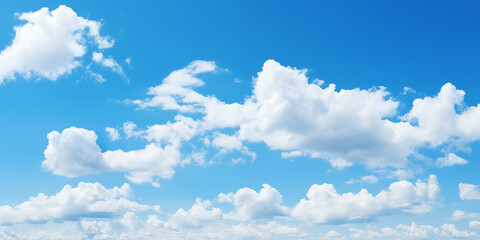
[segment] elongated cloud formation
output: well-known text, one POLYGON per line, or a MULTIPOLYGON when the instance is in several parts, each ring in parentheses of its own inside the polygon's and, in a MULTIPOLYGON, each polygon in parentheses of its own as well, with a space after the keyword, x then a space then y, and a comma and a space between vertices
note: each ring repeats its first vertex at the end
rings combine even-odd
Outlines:
POLYGON ((381 192, 375 196, 369 193, 366 189, 362 189, 359 193, 351 193, 339 194, 331 184, 313 185, 307 193, 307 199, 302 199, 292 211, 292 216, 308 221, 318 223, 339 223, 369 219, 382 215, 386 215, 397 212, 427 212, 431 210, 439 191, 439 188, 436 176, 431 174, 427 184, 419 180, 415 185, 407 181, 400 181, 391 184, 388 190, 381 192))
POLYGON ((104 171, 114 171, 127 172, 129 180, 136 183, 150 182, 157 186, 152 177, 171 178, 174 173, 173 167, 180 163, 180 153, 177 147, 173 145, 168 145, 163 148, 153 143, 148 145, 144 149, 129 151, 127 152, 120 150, 102 152, 96 142, 97 138, 95 132, 79 128, 72 127, 64 130, 60 133, 56 131, 49 133, 47 137, 49 141, 45 154, 45 159, 42 164, 46 169, 50 170, 55 174, 70 177, 74 177, 86 174, 104 171))
MULTIPOLYGON (((103 171, 126 171, 130 180, 137 183, 154 182, 153 177, 170 178, 175 174, 173 168, 181 162, 180 146, 185 142, 202 137, 206 147, 212 146, 224 153, 237 151, 253 160, 257 157, 244 143, 258 142, 267 144, 271 149, 285 151, 283 157, 306 156, 328 160, 332 166, 341 169, 359 163, 371 168, 382 168, 386 167, 403 168, 408 165, 408 159, 424 147, 440 148, 458 140, 467 144, 480 139, 480 129, 477 124, 480 119, 480 106, 466 107, 461 112, 455 109, 460 105, 464 105, 463 98, 465 93, 449 83, 443 86, 437 96, 414 100, 412 109, 402 117, 397 114, 399 102, 389 97, 389 93, 382 87, 367 89, 337 90, 333 83, 323 88, 318 80, 310 83, 305 71, 283 66, 272 60, 267 60, 254 82, 253 94, 242 103, 225 103, 213 96, 205 96, 192 89, 205 84, 198 76, 218 69, 214 62, 194 61, 185 68, 171 72, 160 85, 149 88, 148 94, 153 96, 142 100, 125 100, 141 109, 150 108, 178 111, 186 115, 177 115, 174 122, 149 126, 145 129, 139 129, 133 122, 127 122, 121 127, 127 138, 140 138, 149 142, 144 149, 127 152, 120 150, 102 152, 96 144, 96 134, 87 130, 71 129, 61 134, 55 131, 49 134, 49 145, 45 153, 44 166, 56 174, 71 177, 103 171), (234 134, 222 132, 233 130, 234 134)), ((466 164, 468 162, 451 152, 436 161, 436 166, 441 167, 466 164)), ((396 175, 405 175, 406 171, 399 168, 396 175)), ((113 133, 118 130, 108 129, 113 133)))
MULTIPOLYGON (((242 103, 227 104, 213 96, 204 96, 192 89, 205 83, 198 78, 199 73, 215 71, 217 67, 211 62, 195 61, 185 68, 173 72, 164 79, 163 83, 149 89, 148 94, 154 96, 143 100, 126 101, 135 104, 142 108, 158 108, 186 113, 202 113, 203 117, 197 120, 203 130, 231 128, 237 130, 236 137, 240 141, 261 142, 266 143, 270 148, 295 153, 296 156, 305 155, 326 159, 334 166, 340 168, 351 166, 355 162, 363 164, 371 168, 392 166, 401 168, 407 165, 409 157, 422 147, 437 147, 459 138, 466 143, 480 139, 480 128, 477 123, 480 119, 480 107, 476 106, 466 108, 459 112, 455 108, 463 104, 464 91, 458 90, 450 82, 444 85, 437 96, 414 100, 412 109, 405 116, 399 116, 397 110, 400 102, 390 98, 388 93, 384 87, 365 89, 337 90, 334 83, 322 88, 322 81, 310 81, 306 75, 306 71, 283 66, 272 60, 267 60, 255 80, 252 94, 242 103)), ((437 165, 441 167, 467 163, 450 153, 448 158, 439 159, 437 165)))
POLYGON ((40 194, 21 204, 13 207, 5 206, 0 206, 0 225, 19 223, 71 220, 87 217, 111 217, 117 214, 128 211, 143 211, 151 208, 149 206, 136 203, 127 199, 132 193, 130 186, 126 183, 120 188, 115 187, 110 190, 98 183, 86 183, 80 182, 77 187, 73 187, 66 185, 61 191, 54 195, 48 196, 40 194))

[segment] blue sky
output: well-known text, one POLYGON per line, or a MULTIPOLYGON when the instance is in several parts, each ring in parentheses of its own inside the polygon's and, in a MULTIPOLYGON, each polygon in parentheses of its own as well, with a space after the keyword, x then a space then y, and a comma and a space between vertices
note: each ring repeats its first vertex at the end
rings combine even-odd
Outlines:
POLYGON ((0 239, 391 239, 478 239, 480 234, 480 179, 478 175, 480 151, 480 71, 480 28, 479 3, 472 1, 368 1, 279 1, 181 1, 117 2, 71 1, 67 4, 56 1, 11 1, 0 7, 0 98, 2 114, 0 123, 0 239))

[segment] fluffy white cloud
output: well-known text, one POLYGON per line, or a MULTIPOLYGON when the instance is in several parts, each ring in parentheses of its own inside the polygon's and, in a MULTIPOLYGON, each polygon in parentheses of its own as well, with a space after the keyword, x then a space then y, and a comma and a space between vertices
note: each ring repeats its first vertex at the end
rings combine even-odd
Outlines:
POLYGON ((62 131, 62 133, 55 131, 50 132, 47 136, 48 140, 48 145, 45 151, 44 150, 45 160, 42 164, 45 168, 51 171, 55 174, 70 177, 75 177, 80 175, 102 171, 108 169, 102 155, 100 147, 96 144, 97 136, 95 132, 79 128, 71 127, 62 131))
POLYGON ((295 207, 292 211, 291 215, 299 219, 311 222, 320 223, 342 223, 352 221, 356 221, 374 218, 381 215, 388 215, 395 212, 412 212, 414 213, 430 211, 439 191, 438 181, 434 175, 430 175, 428 183, 423 182, 419 180, 414 184, 407 181, 399 181, 391 184, 388 190, 381 192, 374 196, 364 189, 357 193, 349 193, 339 194, 331 184, 313 185, 309 190, 307 194, 307 199, 302 199, 295 207))
POLYGON ((404 118, 418 124, 418 133, 417 138, 422 140, 433 146, 437 146, 446 142, 452 138, 460 138, 467 141, 474 141, 480 139, 480 127, 477 123, 480 118, 480 106, 466 107, 461 113, 457 113, 456 107, 462 107, 465 92, 461 90, 457 90, 455 86, 450 83, 446 83, 441 89, 438 95, 434 97, 426 97, 422 99, 417 99, 413 102, 413 106, 409 113, 404 116, 404 118))
POLYGON ((467 213, 461 210, 455 210, 453 214, 452 215, 451 220, 456 221, 464 219, 480 219, 480 213, 474 213, 476 212, 468 213, 467 213))
POLYGON ((455 225, 451 224, 444 224, 441 226, 442 230, 441 234, 443 237, 452 238, 469 238, 476 237, 479 235, 475 232, 461 231, 457 229, 455 225))
POLYGON ((227 213, 225 217, 230 219, 243 220, 261 219, 270 218, 277 216, 282 216, 287 214, 288 210, 285 206, 281 206, 282 200, 282 195, 274 188, 267 184, 263 184, 263 188, 257 193, 256 191, 249 188, 244 188, 240 189, 235 193, 219 194, 218 198, 219 202, 227 202, 232 203, 236 208, 234 212, 227 213))
MULTIPOLYGON (((150 88, 148 94, 153 97, 142 100, 126 100, 143 108, 159 107, 165 110, 175 110, 186 113, 199 113, 204 116, 196 120, 203 134, 206 130, 220 130, 224 128, 234 128, 239 141, 264 142, 272 149, 284 151, 282 156, 287 157, 305 155, 326 159, 335 167, 341 169, 358 162, 371 168, 380 167, 394 167, 401 168, 407 166, 408 160, 421 147, 435 147, 459 139, 466 143, 480 139, 480 127, 475 124, 480 118, 480 107, 466 107, 462 112, 455 109, 464 105, 463 100, 464 92, 456 89, 450 82, 444 85, 437 96, 415 100, 412 109, 404 116, 399 116, 397 110, 400 103, 389 97, 389 92, 383 87, 367 89, 336 90, 335 85, 321 86, 322 81, 309 82, 306 71, 283 66, 272 60, 268 60, 254 80, 253 93, 242 103, 225 103, 213 96, 205 96, 192 89, 204 84, 197 74, 215 71, 217 68, 214 62, 196 61, 184 68, 173 72, 165 78, 161 84, 150 88)), ((465 162, 451 154, 446 158, 437 160, 440 167, 465 162)), ((229 141, 229 148, 239 148, 240 142, 229 141)))
POLYGON ((79 58, 85 55, 87 48, 86 43, 93 42, 96 44, 98 49, 109 48, 113 46, 113 41, 106 37, 101 36, 99 32, 101 24, 100 22, 89 20, 78 16, 71 8, 62 5, 50 12, 48 8, 43 8, 35 12, 28 12, 19 14, 19 19, 27 22, 23 25, 15 27, 15 36, 11 45, 6 47, 0 54, 0 85, 8 80, 13 80, 18 75, 22 76, 26 78, 38 77, 55 80, 62 75, 70 73, 72 70, 81 65, 79 58))
POLYGON ((173 168, 180 163, 180 153, 177 147, 172 145, 168 145, 161 147, 153 143, 146 145, 144 149, 134 150, 126 152, 122 150, 108 151, 103 153, 96 142, 97 136, 94 132, 80 128, 72 127, 65 129, 61 133, 54 131, 48 134, 49 143, 45 152, 45 159, 42 164, 46 169, 52 171, 54 174, 69 177, 74 177, 86 174, 104 171, 116 171, 128 173, 127 178, 131 181, 137 183, 150 182, 155 186, 160 186, 154 181, 153 177, 170 178, 175 174, 173 168))
POLYGON ((199 226, 203 224, 207 221, 211 221, 218 220, 222 218, 222 211, 218 208, 212 207, 212 203, 207 200, 202 202, 201 199, 197 199, 194 205, 190 209, 186 211, 181 207, 169 220, 165 225, 167 227, 178 228, 182 228, 192 226, 199 226))
POLYGON ((349 230, 350 232, 349 239, 365 239, 363 240, 372 239, 398 240, 405 239, 471 239, 475 239, 479 235, 475 232, 461 231, 457 229, 455 225, 451 224, 442 224, 441 229, 428 225, 420 225, 413 223, 409 226, 400 224, 393 228, 388 227, 378 230, 374 227, 363 229, 350 228, 349 230))
POLYGON ((480 190, 478 185, 469 184, 465 183, 461 183, 458 185, 460 198, 463 200, 480 200, 480 190))
POLYGON ((105 131, 107 132, 109 137, 111 141, 115 141, 120 139, 120 135, 117 129, 110 127, 106 127, 105 131))
POLYGON ((66 185, 61 191, 54 195, 50 196, 40 193, 37 197, 32 197, 27 201, 19 205, 12 207, 7 205, 0 207, 0 225, 24 223, 29 222, 38 222, 72 220, 87 217, 109 217, 127 211, 143 211, 149 209, 149 206, 136 203, 127 199, 132 193, 130 186, 126 183, 120 188, 115 187, 110 190, 98 183, 86 183, 80 182, 77 187, 73 187, 66 185))
POLYGON ((455 154, 454 153, 450 153, 444 157, 440 158, 437 159, 435 163, 438 167, 447 167, 452 166, 456 164, 460 165, 464 165, 468 163, 468 161, 464 159, 459 157, 455 154))
POLYGON ((433 239, 436 235, 437 237, 439 232, 438 228, 428 225, 419 225, 414 222, 410 225, 406 225, 400 224, 393 228, 387 227, 377 231, 374 229, 362 229, 350 228, 350 238, 353 239, 391 239, 389 240, 398 239, 433 239))
POLYGON ((469 223, 469 227, 472 228, 476 229, 480 229, 480 221, 470 221, 469 223))

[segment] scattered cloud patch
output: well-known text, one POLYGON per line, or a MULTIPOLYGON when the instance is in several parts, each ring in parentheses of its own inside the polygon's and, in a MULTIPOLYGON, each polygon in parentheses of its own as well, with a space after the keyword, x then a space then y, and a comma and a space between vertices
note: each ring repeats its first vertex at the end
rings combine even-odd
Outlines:
POLYGON ((351 179, 346 182, 347 184, 360 183, 364 183, 371 184, 376 183, 378 182, 378 178, 372 175, 366 175, 357 180, 353 179, 351 179))
POLYGON ((468 161, 460 157, 453 153, 450 153, 445 156, 446 157, 438 158, 435 162, 436 166, 441 167, 449 167, 457 164, 458 165, 464 165, 468 163, 468 161))
POLYGON ((465 183, 461 183, 458 185, 460 198, 463 200, 480 200, 480 189, 478 185, 471 184, 465 183))
POLYGON ((115 141, 120 139, 120 135, 117 129, 110 127, 106 127, 106 129, 105 129, 111 141, 115 141))

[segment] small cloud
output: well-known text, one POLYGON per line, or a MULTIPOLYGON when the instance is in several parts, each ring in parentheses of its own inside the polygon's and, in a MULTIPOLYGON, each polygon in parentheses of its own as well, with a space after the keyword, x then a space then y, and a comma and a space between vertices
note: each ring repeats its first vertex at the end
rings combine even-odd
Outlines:
POLYGON ((338 159, 333 159, 329 160, 329 162, 331 165, 333 167, 339 170, 342 170, 347 167, 353 166, 353 162, 348 161, 340 158, 336 158, 338 159))
POLYGON ((125 63, 130 66, 131 64, 132 59, 133 58, 129 57, 125 59, 125 63))
POLYGON ((438 167, 449 167, 457 164, 460 165, 464 165, 468 163, 468 161, 460 157, 453 153, 450 153, 444 157, 440 158, 437 158, 436 162, 435 160, 435 165, 438 167))
POLYGON ((409 87, 405 86, 403 89, 402 95, 406 95, 411 93, 413 94, 417 92, 413 89, 409 87))
POLYGON ((106 127, 106 129, 105 129, 108 134, 109 137, 111 141, 115 141, 120 139, 120 135, 117 129, 110 127, 106 127))
POLYGON ((347 184, 360 183, 364 183, 371 184, 376 183, 378 182, 378 178, 372 175, 366 175, 357 180, 353 179, 351 179, 346 182, 347 184))
POLYGON ((391 177, 392 177, 396 178, 400 180, 404 180, 409 179, 414 177, 414 173, 410 170, 399 169, 393 172, 391 177))
POLYGON ((282 158, 288 158, 297 157, 304 156, 304 154, 300 151, 292 151, 290 152, 282 152, 281 154, 282 158))

